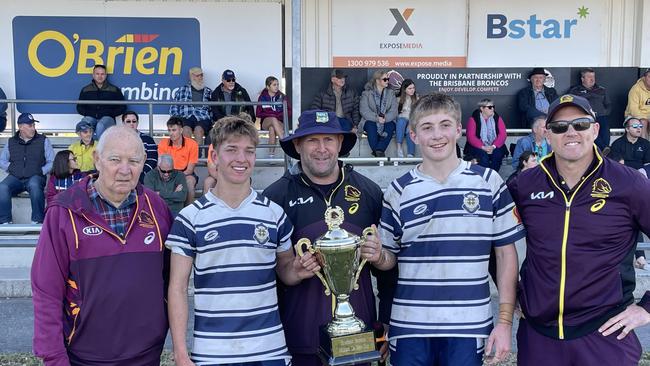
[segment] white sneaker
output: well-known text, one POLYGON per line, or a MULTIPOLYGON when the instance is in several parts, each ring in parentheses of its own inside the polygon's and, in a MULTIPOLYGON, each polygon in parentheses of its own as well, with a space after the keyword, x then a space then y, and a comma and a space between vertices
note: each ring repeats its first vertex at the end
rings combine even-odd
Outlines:
POLYGON ((409 153, 408 155, 407 153, 407 157, 410 158, 414 158, 414 155, 409 153))
POLYGON ((398 145, 397 148, 397 157, 400 158, 404 158, 404 153, 401 145, 398 145))

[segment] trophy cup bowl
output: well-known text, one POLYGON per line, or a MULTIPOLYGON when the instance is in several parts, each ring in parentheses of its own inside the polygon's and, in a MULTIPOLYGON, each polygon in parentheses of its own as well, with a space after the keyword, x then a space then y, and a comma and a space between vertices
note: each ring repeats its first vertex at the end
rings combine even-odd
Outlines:
POLYGON ((356 317, 353 309, 349 301, 350 293, 358 288, 358 279, 367 260, 361 258, 360 249, 365 237, 373 232, 370 228, 363 229, 363 238, 348 232, 340 227, 344 219, 343 211, 339 206, 332 208, 328 208, 325 213, 325 220, 328 226, 328 231, 313 242, 308 239, 300 239, 295 247, 299 256, 304 256, 304 247, 315 257, 321 267, 321 271, 316 274, 324 286, 325 295, 334 295, 336 300, 333 318, 329 323, 320 329, 321 339, 321 353, 328 365, 341 365, 373 361, 379 359, 379 353, 375 348, 374 334, 363 321, 356 317))

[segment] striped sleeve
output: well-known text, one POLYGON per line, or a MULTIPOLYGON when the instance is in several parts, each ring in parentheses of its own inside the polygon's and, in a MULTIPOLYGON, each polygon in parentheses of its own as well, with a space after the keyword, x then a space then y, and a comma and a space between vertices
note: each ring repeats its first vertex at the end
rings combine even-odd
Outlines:
POLYGON ((189 218, 196 209, 195 205, 190 205, 181 210, 174 220, 165 244, 172 252, 194 258, 196 255, 196 232, 194 227, 189 218))
POLYGON ((291 249, 292 244, 291 240, 291 236, 293 232, 293 226, 291 222, 286 214, 281 207, 271 201, 271 204, 275 210, 279 211, 280 214, 277 223, 277 252, 283 252, 291 249))
POLYGON ((398 253, 400 249, 399 243, 403 234, 401 221, 399 215, 399 200, 401 195, 396 188, 396 182, 393 182, 384 194, 382 211, 381 216, 379 232, 383 247, 394 253, 398 253))
POLYGON ((493 206, 493 230, 492 241, 494 246, 501 246, 513 243, 525 236, 525 232, 524 227, 516 212, 516 208, 512 198, 506 186, 501 177, 497 174, 492 174, 488 179, 492 192, 493 198, 492 202, 493 206))

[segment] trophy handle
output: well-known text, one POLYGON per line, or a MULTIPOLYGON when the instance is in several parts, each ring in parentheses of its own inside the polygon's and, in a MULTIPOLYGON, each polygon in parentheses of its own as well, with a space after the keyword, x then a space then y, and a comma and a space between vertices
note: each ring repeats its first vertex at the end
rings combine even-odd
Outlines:
MULTIPOLYGON (((303 246, 306 246, 307 251, 315 256, 316 252, 312 245, 310 240, 306 238, 301 238, 298 242, 294 247, 297 253, 300 257, 304 256, 303 246)), ((321 275, 320 271, 314 274, 319 278, 323 285, 324 289, 325 295, 330 296, 331 292, 330 288, 322 274, 321 275)))
MULTIPOLYGON (((354 280, 354 290, 358 290, 359 287, 358 280, 364 266, 367 262, 366 258, 362 259, 356 272, 354 280)), ((369 235, 371 235, 375 233, 371 227, 368 227, 363 230, 362 235, 365 240, 369 235)))

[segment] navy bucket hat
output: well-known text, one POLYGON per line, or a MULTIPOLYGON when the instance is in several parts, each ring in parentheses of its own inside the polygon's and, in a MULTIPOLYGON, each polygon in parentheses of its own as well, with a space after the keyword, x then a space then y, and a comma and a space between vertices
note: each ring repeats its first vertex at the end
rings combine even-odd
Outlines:
POLYGON ((340 134, 344 136, 339 156, 347 155, 352 149, 357 141, 357 137, 355 133, 343 130, 335 113, 319 110, 310 110, 302 113, 299 118, 299 126, 294 133, 280 140, 280 144, 284 152, 289 156, 300 161, 300 155, 296 150, 292 140, 306 136, 316 134, 340 134))

